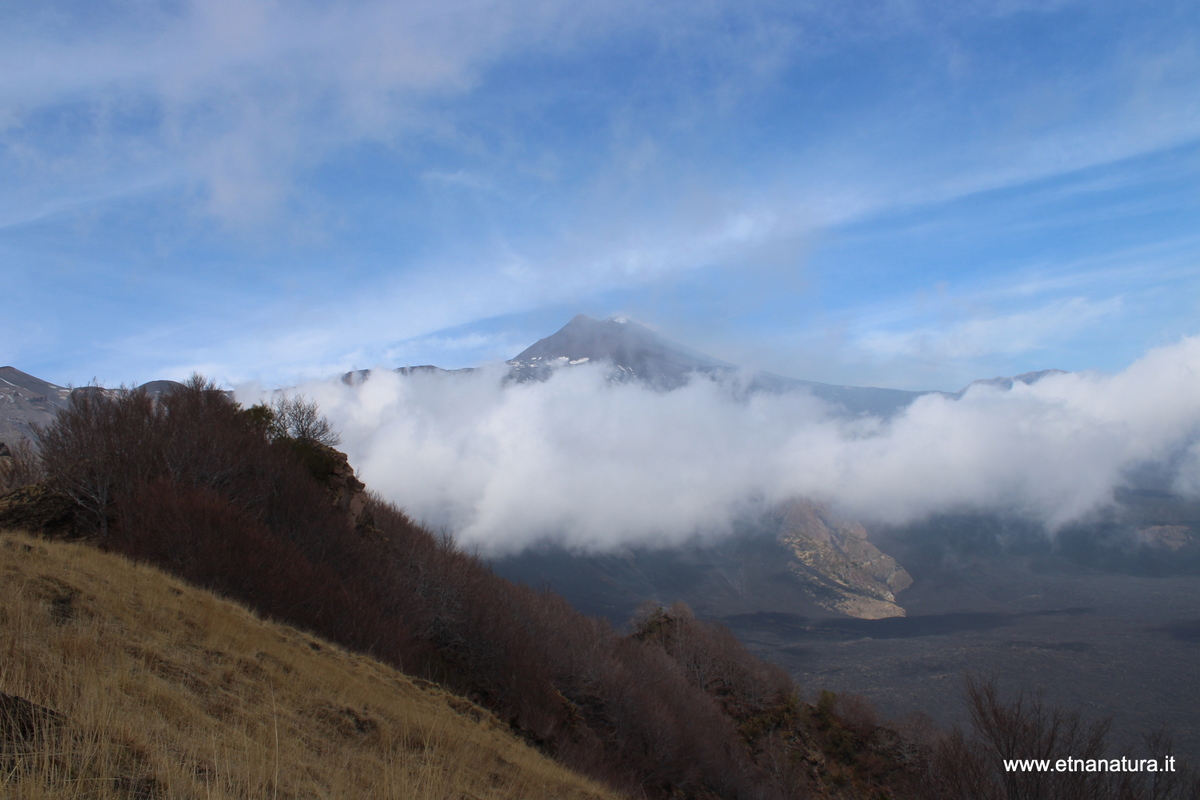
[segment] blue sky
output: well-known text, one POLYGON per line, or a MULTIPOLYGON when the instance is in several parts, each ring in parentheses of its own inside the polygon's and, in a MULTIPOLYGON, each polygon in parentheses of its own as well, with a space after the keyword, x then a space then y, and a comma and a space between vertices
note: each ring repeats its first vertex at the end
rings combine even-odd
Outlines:
POLYGON ((137 382, 201 371, 221 381, 283 385, 352 368, 428 363, 457 367, 508 358, 581 312, 601 317, 621 312, 723 359, 824 382, 954 390, 975 378, 1046 368, 1120 370, 1150 349, 1200 333, 1200 6, 1193 2, 630 2, 440 0, 436 2, 14 2, 0 6, 0 279, 5 319, 0 361, 60 384, 137 382))

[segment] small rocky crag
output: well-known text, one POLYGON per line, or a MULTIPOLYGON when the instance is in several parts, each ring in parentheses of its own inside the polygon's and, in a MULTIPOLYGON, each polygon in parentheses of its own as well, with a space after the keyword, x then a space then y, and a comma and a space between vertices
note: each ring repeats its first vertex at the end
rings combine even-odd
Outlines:
POLYGON ((357 522, 362 514, 366 499, 366 487, 357 477, 353 468, 349 463, 347 455, 327 445, 313 442, 305 442, 304 447, 313 453, 303 458, 313 475, 328 491, 333 505, 349 514, 357 522))
POLYGON ((376 537, 383 536, 376 527, 370 513, 366 508, 367 498, 367 489, 364 483, 357 478, 354 468, 349 464, 348 455, 328 445, 315 442, 292 442, 298 457, 317 481, 327 490, 330 502, 336 508, 349 515, 358 530, 365 535, 376 537))

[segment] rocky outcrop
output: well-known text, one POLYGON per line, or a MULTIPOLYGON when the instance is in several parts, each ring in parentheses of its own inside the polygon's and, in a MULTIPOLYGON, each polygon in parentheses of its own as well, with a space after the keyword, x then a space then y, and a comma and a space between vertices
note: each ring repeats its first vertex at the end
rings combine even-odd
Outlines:
POLYGON ((0 529, 22 530, 50 537, 72 538, 78 535, 77 524, 77 506, 71 498, 51 490, 44 482, 21 487, 0 496, 0 529))
POLYGON ((332 448, 326 448, 332 463, 331 471, 325 479, 325 484, 330 493, 333 504, 350 515, 357 523, 364 512, 366 501, 366 485, 357 478, 355 471, 349 463, 347 454, 332 448))
POLYGON ((1175 552, 1200 545, 1200 537, 1187 525, 1154 525, 1140 528, 1137 532, 1142 541, 1155 548, 1161 548, 1175 552))
POLYGON ((334 507, 349 515, 356 528, 365 535, 382 538, 367 507, 367 490, 365 484, 357 478, 354 468, 350 465, 346 454, 327 445, 310 442, 296 444, 297 453, 309 469, 314 478, 324 486, 334 507))
POLYGON ((806 500, 791 503, 785 514, 778 540, 794 558, 789 567, 793 574, 811 587, 818 603, 829 610, 861 618, 872 619, 905 615, 905 611, 896 601, 896 594, 911 586, 912 578, 896 561, 869 542, 865 528, 856 522, 839 520, 819 505, 806 500))

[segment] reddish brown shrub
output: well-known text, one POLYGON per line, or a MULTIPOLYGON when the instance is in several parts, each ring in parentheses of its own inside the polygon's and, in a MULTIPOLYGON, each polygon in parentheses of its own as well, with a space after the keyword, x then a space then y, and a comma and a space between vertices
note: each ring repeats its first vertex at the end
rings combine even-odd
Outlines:
POLYGON ((634 621, 634 637, 661 647, 682 667, 690 683, 718 700, 726 713, 738 722, 746 722, 765 714, 770 714, 788 702, 795 689, 792 680, 782 668, 759 659, 749 652, 725 626, 696 618, 686 604, 676 603, 668 609, 652 606, 644 607, 634 621))
POLYGON ((865 697, 855 694, 838 694, 834 709, 843 726, 861 740, 867 740, 879 726, 878 714, 872 703, 865 697))

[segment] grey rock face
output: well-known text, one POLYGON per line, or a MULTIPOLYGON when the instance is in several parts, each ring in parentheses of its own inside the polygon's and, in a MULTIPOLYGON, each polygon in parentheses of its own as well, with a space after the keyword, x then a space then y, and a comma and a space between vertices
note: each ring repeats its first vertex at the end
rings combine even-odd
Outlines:
POLYGON ((10 366, 0 367, 0 441, 5 441, 14 446, 20 439, 32 439, 32 425, 46 425, 52 422, 58 411, 66 407, 69 401, 70 390, 44 381, 10 366))

